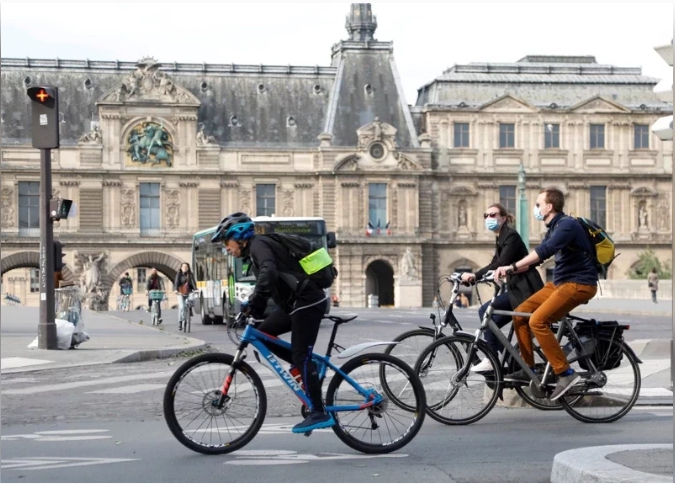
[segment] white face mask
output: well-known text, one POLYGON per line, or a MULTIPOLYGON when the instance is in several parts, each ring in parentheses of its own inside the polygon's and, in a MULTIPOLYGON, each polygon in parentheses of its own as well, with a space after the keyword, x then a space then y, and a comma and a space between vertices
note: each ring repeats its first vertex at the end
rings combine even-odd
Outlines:
POLYGON ((537 219, 539 221, 543 221, 545 217, 546 216, 542 215, 540 207, 536 206, 535 206, 533 210, 533 214, 536 220, 537 219))

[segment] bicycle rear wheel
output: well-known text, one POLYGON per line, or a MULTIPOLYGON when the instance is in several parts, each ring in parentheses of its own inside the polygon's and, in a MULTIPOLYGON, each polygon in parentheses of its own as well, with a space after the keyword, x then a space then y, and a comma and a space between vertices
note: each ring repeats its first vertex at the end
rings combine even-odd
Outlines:
POLYGON ((216 404, 221 394, 221 387, 232 367, 234 356, 220 353, 210 353, 195 357, 179 367, 169 381, 165 391, 163 404, 165 420, 172 434, 184 445, 190 449, 203 454, 226 454, 241 448, 253 439, 262 425, 266 412, 266 393, 262 382, 257 374, 249 365, 242 361, 234 375, 223 408, 219 409, 216 404))
POLYGON ((632 351, 627 350, 624 343, 599 336, 598 340, 606 349, 607 354, 620 355, 620 363, 616 368, 600 371, 594 374, 581 366, 593 356, 582 357, 570 365, 583 379, 559 399, 564 409, 574 418, 586 423, 608 423, 616 421, 626 415, 634 405, 638 398, 641 385, 641 377, 638 363, 632 351))
MULTIPOLYGON (((332 428, 339 439, 355 450, 366 453, 389 453, 399 449, 408 444, 417 434, 421 428, 425 417, 425 396, 422 384, 412 369, 401 360, 390 355, 380 354, 367 354, 355 357, 343 365, 340 370, 358 383, 364 390, 375 390, 384 400, 379 404, 354 411, 332 412, 336 423, 332 428), (388 386, 397 393, 399 400, 405 403, 405 407, 399 406, 383 391, 380 369, 386 367, 388 386)), ((336 373, 331 380, 326 393, 326 406, 361 405, 367 403, 365 397, 356 390, 340 373, 336 373)))
POLYGON ((421 353, 415 366, 415 371, 418 375, 426 365, 426 375, 423 381, 427 403, 427 412, 434 420, 449 425, 464 425, 476 422, 489 413, 496 403, 501 385, 501 372, 497 358, 484 342, 479 339, 475 344, 475 352, 469 364, 474 365, 487 358, 492 366, 492 370, 478 373, 469 370, 463 375, 461 371, 469 357, 469 348, 474 344, 475 338, 467 335, 455 335, 436 340, 421 353), (434 361, 430 362, 431 354, 435 354, 434 361))

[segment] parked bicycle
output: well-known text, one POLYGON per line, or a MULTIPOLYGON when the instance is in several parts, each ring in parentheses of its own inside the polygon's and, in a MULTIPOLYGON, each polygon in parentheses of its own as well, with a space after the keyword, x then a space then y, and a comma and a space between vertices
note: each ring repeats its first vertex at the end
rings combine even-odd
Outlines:
MULTIPOLYGON (((275 345, 290 349, 290 343, 258 331, 254 326, 257 322, 240 314, 228 328, 228 333, 238 346, 235 356, 221 353, 210 353, 198 356, 183 364, 170 379, 164 395, 164 414, 171 433, 184 445, 194 451, 206 454, 226 454, 241 448, 253 439, 262 426, 267 408, 267 396, 262 380, 246 361, 248 347, 252 345, 255 358, 270 369, 298 398, 302 405, 302 413, 305 417, 310 413, 311 400, 302 387, 267 347, 275 345), (246 324, 242 336, 237 333, 237 323, 246 324)), ((425 397, 422 383, 409 365, 390 355, 371 353, 351 358, 364 350, 391 342, 371 342, 359 344, 345 349, 334 342, 339 326, 355 319, 357 315, 327 316, 334 324, 325 356, 313 353, 312 357, 322 383, 329 369, 334 372, 327 389, 325 399, 326 411, 332 413, 336 423, 332 428, 339 439, 352 448, 365 453, 390 453, 408 444, 420 430, 424 420, 425 397), (350 359, 339 368, 330 361, 333 349, 339 351, 338 359, 350 359), (379 377, 381 368, 387 375, 388 389, 383 391, 379 377), (396 400, 404 402, 410 411, 392 404, 391 392, 395 392, 396 400)))
MULTIPOLYGON (((477 283, 493 285, 494 295, 479 329, 474 335, 458 330, 453 335, 436 340, 420 353, 414 369, 422 378, 427 397, 427 411, 431 417, 440 422, 451 425, 475 423, 490 412, 507 383, 515 388, 519 395, 531 404, 533 398, 540 402, 549 398, 555 386, 555 376, 542 351, 538 347, 536 353, 540 360, 533 373, 523 361, 518 351, 497 327, 492 319, 492 314, 526 316, 531 314, 509 311, 497 311, 491 306, 500 290, 498 285, 492 278, 491 272, 477 283), (530 384, 501 381, 506 367, 479 336, 489 327, 502 344, 512 360, 508 373, 522 368, 531 378, 530 384), (490 371, 474 372, 469 368, 486 358, 491 365, 490 371)), ((641 381, 639 366, 641 362, 623 339, 623 331, 631 329, 629 325, 620 325, 615 321, 599 321, 566 315, 555 328, 558 343, 565 341, 563 349, 571 366, 581 377, 581 381, 558 400, 563 408, 574 418, 587 423, 616 421, 629 412, 638 398, 641 381)), ((454 273, 449 279, 457 281, 460 275, 454 273)))
POLYGON ((164 291, 158 290, 149 290, 149 297, 152 302, 151 308, 150 308, 152 324, 153 326, 159 324, 159 320, 160 304, 164 300, 165 296, 164 291))

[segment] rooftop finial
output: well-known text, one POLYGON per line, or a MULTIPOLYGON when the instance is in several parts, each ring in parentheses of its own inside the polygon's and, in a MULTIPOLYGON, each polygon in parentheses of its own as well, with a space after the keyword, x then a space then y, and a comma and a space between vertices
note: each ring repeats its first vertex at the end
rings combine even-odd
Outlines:
POLYGON ((346 28, 350 35, 350 41, 362 42, 373 41, 374 33, 377 27, 376 17, 372 14, 371 3, 355 3, 351 4, 350 13, 346 21, 346 28))

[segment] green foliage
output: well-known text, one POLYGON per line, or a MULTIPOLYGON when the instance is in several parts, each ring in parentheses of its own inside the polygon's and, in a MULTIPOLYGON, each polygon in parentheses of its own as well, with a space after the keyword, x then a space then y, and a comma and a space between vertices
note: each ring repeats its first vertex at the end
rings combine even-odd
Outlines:
POLYGON ((648 275, 652 268, 656 268, 659 279, 671 279, 670 261, 661 262, 651 249, 649 249, 639 254, 638 261, 633 268, 628 271, 628 277, 631 279, 647 279, 648 275))

